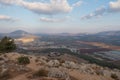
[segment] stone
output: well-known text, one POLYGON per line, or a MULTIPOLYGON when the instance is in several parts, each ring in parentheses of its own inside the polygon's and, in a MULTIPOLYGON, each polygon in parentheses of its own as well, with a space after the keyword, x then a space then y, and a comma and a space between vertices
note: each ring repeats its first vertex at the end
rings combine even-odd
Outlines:
POLYGON ((19 71, 26 71, 26 72, 30 70, 26 67, 22 65, 21 65, 16 69, 19 71))
POLYGON ((2 68, 0 72, 0 77, 8 77, 8 69, 6 68, 2 68))
POLYGON ((61 65, 65 67, 67 68, 74 69, 79 69, 79 65, 71 61, 64 61, 66 62, 61 65))
POLYGON ((48 66, 53 67, 59 67, 60 63, 58 60, 50 60, 47 64, 48 66))
POLYGON ((50 70, 48 74, 48 77, 57 78, 68 80, 70 80, 70 78, 67 72, 64 71, 59 69, 60 68, 54 68, 50 69, 50 70))

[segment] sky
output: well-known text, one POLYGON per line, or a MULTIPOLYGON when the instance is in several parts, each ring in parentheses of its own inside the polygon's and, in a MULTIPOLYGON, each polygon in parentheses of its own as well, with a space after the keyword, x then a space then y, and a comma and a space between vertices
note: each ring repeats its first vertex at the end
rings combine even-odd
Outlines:
POLYGON ((35 33, 94 33, 104 31, 120 30, 120 0, 0 0, 0 33, 4 33, 11 32, 17 30, 24 30, 28 32, 35 33))

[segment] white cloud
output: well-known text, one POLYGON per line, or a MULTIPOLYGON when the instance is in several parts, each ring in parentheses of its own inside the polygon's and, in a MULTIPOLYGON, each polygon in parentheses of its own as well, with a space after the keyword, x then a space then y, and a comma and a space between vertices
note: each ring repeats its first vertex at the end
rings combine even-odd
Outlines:
POLYGON ((9 21, 13 20, 10 16, 2 15, 0 15, 0 21, 9 21))
POLYGON ((115 12, 119 12, 120 10, 120 0, 118 0, 114 2, 113 1, 109 3, 110 9, 113 13, 113 10, 115 12))
POLYGON ((50 0, 50 3, 34 2, 33 3, 29 2, 23 2, 23 4, 22 5, 26 8, 36 13, 41 14, 53 14, 66 13, 70 12, 72 9, 72 7, 70 7, 67 1, 68 0, 50 0))
POLYGON ((15 19, 9 16, 5 15, 0 15, 0 21, 8 21, 12 22, 19 21, 19 19, 15 19))
POLYGON ((81 19, 90 19, 94 17, 100 17, 104 15, 105 13, 109 14, 107 13, 116 12, 120 12, 120 0, 116 0, 118 1, 113 1, 109 2, 109 4, 108 8, 102 7, 97 9, 93 12, 87 15, 82 16, 81 19))
POLYGON ((77 7, 82 6, 80 5, 84 2, 83 1, 79 1, 77 2, 72 5, 73 7, 77 7))
POLYGON ((59 18, 53 18, 41 17, 40 20, 44 22, 63 22, 68 18, 63 18, 57 19, 59 18))
POLYGON ((0 0, 0 4, 11 5, 16 4, 20 4, 24 1, 22 0, 0 0))
POLYGON ((0 0, 0 3, 3 4, 10 5, 14 5, 15 4, 23 7, 36 13, 41 14, 48 14, 46 15, 50 14, 54 14, 67 13, 71 11, 72 9, 73 8, 69 5, 67 0, 50 0, 50 2, 45 2, 47 3, 41 2, 30 2, 23 0, 0 0))
POLYGON ((98 8, 93 12, 87 15, 82 16, 81 19, 90 19, 94 17, 100 17, 104 15, 106 13, 107 9, 103 6, 99 8, 98 8))

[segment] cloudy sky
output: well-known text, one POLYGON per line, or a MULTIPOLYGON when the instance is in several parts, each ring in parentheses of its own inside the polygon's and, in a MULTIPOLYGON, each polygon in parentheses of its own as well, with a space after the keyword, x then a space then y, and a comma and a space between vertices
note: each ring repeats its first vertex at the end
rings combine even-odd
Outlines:
POLYGON ((85 33, 83 32, 91 33, 103 31, 114 30, 120 30, 120 0, 0 0, 0 32, 10 32, 16 30, 24 30, 29 32, 38 33, 62 33, 66 32, 73 33, 85 33))

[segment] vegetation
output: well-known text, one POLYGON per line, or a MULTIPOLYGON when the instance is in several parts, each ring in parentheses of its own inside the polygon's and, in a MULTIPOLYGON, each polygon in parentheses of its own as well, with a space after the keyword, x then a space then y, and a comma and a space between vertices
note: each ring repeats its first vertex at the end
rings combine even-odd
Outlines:
POLYGON ((46 49, 45 49, 40 52, 43 53, 47 53, 54 52, 63 53, 67 53, 71 55, 75 55, 77 57, 81 58, 90 62, 90 63, 94 63, 101 66, 106 67, 108 67, 112 69, 115 68, 120 69, 120 66, 106 61, 105 60, 103 61, 97 59, 91 56, 84 54, 79 54, 71 52, 69 49, 61 48, 54 49, 50 48, 46 49))
POLYGON ((111 74, 111 78, 113 78, 115 80, 119 80, 117 75, 115 74, 111 74))
POLYGON ((45 49, 40 52, 43 53, 48 53, 52 52, 65 53, 70 53, 72 52, 68 49, 62 48, 54 48, 56 49, 52 48, 47 48, 49 49, 45 49))
POLYGON ((26 65, 30 63, 30 59, 28 57, 22 56, 18 58, 18 63, 24 65, 26 65))
POLYGON ((106 67, 108 67, 112 69, 115 68, 120 69, 120 66, 118 66, 109 62, 105 61, 102 61, 97 59, 85 54, 75 54, 77 55, 81 58, 82 58, 90 62, 90 63, 94 63, 101 66, 106 67))
POLYGON ((104 75, 103 71, 99 70, 96 70, 96 74, 98 75, 102 75, 103 76, 104 75))
POLYGON ((5 38, 1 39, 0 44, 0 51, 1 53, 14 51, 16 48, 16 46, 14 42, 14 39, 13 39, 9 37, 3 37, 5 38))
POLYGON ((48 71, 44 69, 40 69, 40 70, 34 73, 33 76, 36 77, 47 77, 48 75, 48 71))

